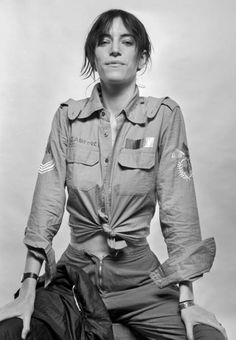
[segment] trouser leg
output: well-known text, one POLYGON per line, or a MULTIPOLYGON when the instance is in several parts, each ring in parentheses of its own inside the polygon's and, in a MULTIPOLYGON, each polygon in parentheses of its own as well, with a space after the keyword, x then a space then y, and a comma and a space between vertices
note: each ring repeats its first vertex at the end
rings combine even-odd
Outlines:
POLYGON ((202 324, 199 324, 194 326, 194 340, 225 340, 225 339, 222 333, 218 330, 210 326, 202 324))
MULTIPOLYGON (((103 293, 102 297, 110 313, 112 320, 115 322, 123 323, 130 327, 134 332, 141 336, 141 340, 157 340, 161 339, 176 340, 187 340, 185 327, 180 315, 178 305, 178 290, 174 287, 170 287, 159 289, 152 283, 145 284, 147 285, 124 291, 113 293, 103 293)), ((224 337, 222 333, 216 329, 210 326, 202 324, 194 325, 193 334, 194 332, 194 340, 224 340, 224 337)))
MULTIPOLYGON (((14 317, 0 322, 0 339, 3 340, 22 340, 21 335, 23 325, 23 321, 21 319, 14 317)), ((55 340, 55 338, 47 326, 42 321, 32 318, 31 320, 30 331, 27 336, 26 340, 55 340)))
POLYGON ((21 334, 22 330, 23 322, 21 319, 17 318, 11 318, 0 322, 0 339, 3 340, 21 340, 21 334))
POLYGON ((173 287, 159 289, 154 283, 150 282, 139 287, 113 293, 103 293, 102 297, 105 304, 110 313, 112 320, 116 322, 123 323, 130 327, 135 332, 141 335, 143 340, 155 340, 161 337, 165 339, 180 340, 186 340, 186 334, 184 325, 181 319, 178 307, 178 291, 173 287))

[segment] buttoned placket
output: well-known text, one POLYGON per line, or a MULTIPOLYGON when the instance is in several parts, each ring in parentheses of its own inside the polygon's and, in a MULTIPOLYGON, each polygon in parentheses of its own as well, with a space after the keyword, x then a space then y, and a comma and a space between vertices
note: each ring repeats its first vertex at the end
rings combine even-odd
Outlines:
POLYGON ((111 130, 109 118, 109 114, 105 110, 102 110, 100 114, 99 135, 100 154, 101 168, 103 182, 102 195, 102 206, 101 208, 102 214, 105 214, 104 219, 108 221, 107 210, 107 199, 106 195, 107 189, 107 180, 109 168, 109 158, 111 154, 112 147, 111 134, 111 130))
POLYGON ((99 141, 101 156, 100 155, 103 184, 102 193, 102 205, 101 210, 104 222, 105 222, 103 228, 105 232, 112 234, 111 228, 109 224, 111 215, 112 193, 112 179, 115 165, 113 160, 116 156, 120 143, 122 143, 125 127, 124 120, 125 120, 124 113, 121 113, 117 118, 117 132, 115 140, 112 146, 112 140, 110 118, 110 114, 105 109, 100 112, 99 137, 99 141))

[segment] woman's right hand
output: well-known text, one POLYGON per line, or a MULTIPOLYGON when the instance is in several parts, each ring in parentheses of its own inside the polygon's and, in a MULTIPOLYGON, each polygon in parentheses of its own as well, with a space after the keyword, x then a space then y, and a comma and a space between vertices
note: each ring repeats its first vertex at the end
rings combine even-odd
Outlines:
POLYGON ((23 327, 21 335, 22 339, 25 339, 30 329, 30 325, 31 317, 33 313, 34 309, 35 293, 35 285, 32 281, 32 279, 28 279, 30 280, 25 280, 20 290, 19 295, 15 300, 0 308, 0 321, 11 318, 16 317, 17 317, 23 320, 23 327))

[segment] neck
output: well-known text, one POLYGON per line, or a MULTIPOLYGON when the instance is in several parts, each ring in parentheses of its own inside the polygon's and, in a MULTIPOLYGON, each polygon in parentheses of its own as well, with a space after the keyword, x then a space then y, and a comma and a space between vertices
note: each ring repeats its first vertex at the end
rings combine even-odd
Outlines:
POLYGON ((117 85, 113 86, 105 84, 101 81, 102 96, 103 100, 103 104, 105 107, 111 113, 109 114, 115 115, 120 112, 125 108, 130 101, 134 94, 135 90, 135 82, 132 83, 125 86, 121 85, 123 86, 117 85))

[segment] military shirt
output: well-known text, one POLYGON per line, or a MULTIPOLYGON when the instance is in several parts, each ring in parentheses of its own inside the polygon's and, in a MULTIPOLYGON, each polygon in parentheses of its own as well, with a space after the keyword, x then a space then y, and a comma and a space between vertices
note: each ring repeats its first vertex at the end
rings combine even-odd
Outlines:
POLYGON ((106 235, 109 248, 118 250, 131 244, 140 245, 146 243, 150 230, 150 224, 157 206, 159 207, 160 225, 167 247, 169 258, 154 272, 150 274, 156 284, 160 287, 186 280, 194 280, 211 268, 215 254, 215 243, 213 237, 202 241, 190 159, 183 116, 179 105, 169 98, 140 97, 138 87, 130 102, 117 116, 117 133, 113 144, 111 132, 110 115, 103 105, 100 84, 96 84, 90 97, 85 99, 76 101, 71 99, 60 105, 54 117, 44 157, 40 166, 30 214, 25 232, 24 243, 36 256, 46 260, 46 274, 49 283, 55 273, 55 256, 52 244, 53 238, 59 229, 61 224, 65 205, 69 215, 72 242, 83 242, 100 232, 106 235), (67 203, 65 188, 68 193, 67 203))

